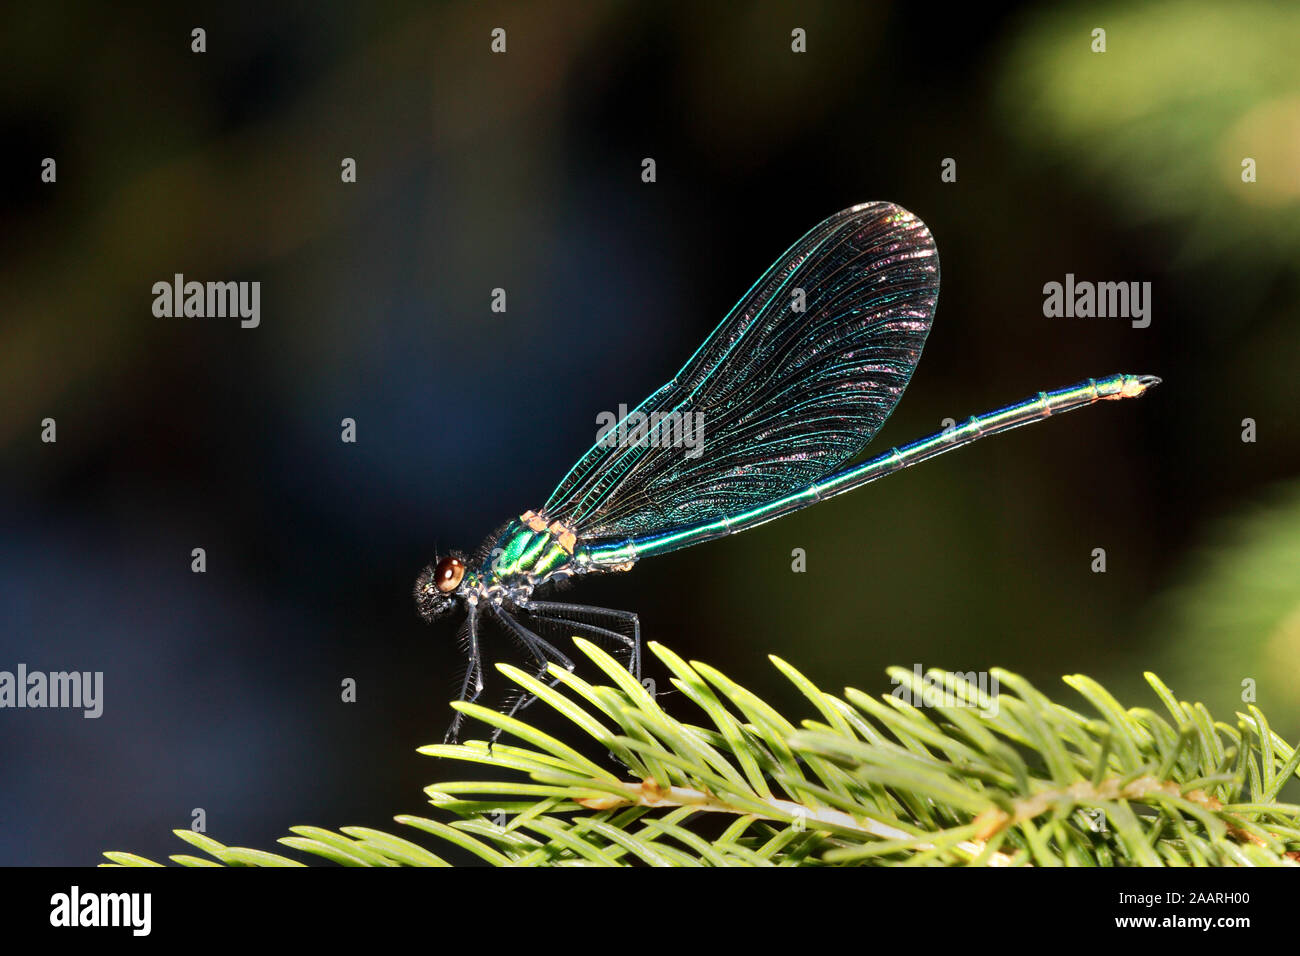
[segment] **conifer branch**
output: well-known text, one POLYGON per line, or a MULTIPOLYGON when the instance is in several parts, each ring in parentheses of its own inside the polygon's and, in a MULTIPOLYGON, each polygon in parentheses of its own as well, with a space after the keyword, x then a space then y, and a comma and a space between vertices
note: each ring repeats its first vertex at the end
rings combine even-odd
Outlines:
MULTIPOLYGON (((701 721, 696 725, 671 714, 618 663, 589 641, 574 639, 578 649, 610 679, 596 685, 553 667, 554 687, 506 664, 497 669, 570 722, 568 741, 485 707, 457 702, 455 708, 518 742, 443 744, 421 747, 422 754, 508 771, 506 779, 456 781, 432 785, 425 792, 444 820, 402 814, 396 822, 433 838, 462 862, 495 865, 1295 865, 1300 858, 1300 807, 1277 799, 1300 765, 1300 751, 1278 736, 1253 704, 1231 724, 1214 720, 1203 706, 1180 701, 1152 673, 1145 676, 1168 717, 1144 707, 1125 708, 1097 683, 1079 674, 1065 679, 1096 714, 1088 715, 1051 700, 1015 673, 992 671, 1003 692, 990 694, 954 673, 888 670, 901 692, 876 698, 850 687, 841 698, 821 690, 784 660, 770 658, 812 708, 797 724, 708 664, 684 661, 661 644, 649 644, 701 721), (603 751, 613 758, 594 759, 581 749, 603 751)), ((351 866, 448 866, 451 862, 417 842, 369 828, 296 827, 280 843, 301 854, 351 866)), ((205 835, 178 829, 177 835, 208 856, 172 855, 179 865, 302 866, 280 854, 225 846, 205 835)), ((157 865, 133 854, 111 852, 108 865, 157 865)))

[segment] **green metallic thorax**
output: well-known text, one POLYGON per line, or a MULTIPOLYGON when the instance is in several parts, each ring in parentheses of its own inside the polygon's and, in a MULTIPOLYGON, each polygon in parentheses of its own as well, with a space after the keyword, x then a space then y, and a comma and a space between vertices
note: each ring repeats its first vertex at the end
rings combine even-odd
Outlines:
POLYGON ((555 536, 546 530, 537 531, 524 526, 516 519, 510 522, 495 542, 479 572, 486 583, 509 583, 520 578, 542 579, 550 576, 572 562, 574 556, 564 549, 555 536))

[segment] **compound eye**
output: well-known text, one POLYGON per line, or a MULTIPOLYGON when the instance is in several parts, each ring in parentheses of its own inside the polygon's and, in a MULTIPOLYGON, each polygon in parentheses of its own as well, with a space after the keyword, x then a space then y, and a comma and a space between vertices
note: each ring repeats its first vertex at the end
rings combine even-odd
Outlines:
POLYGON ((444 593, 454 592, 459 586, 464 576, 466 568, 464 562, 454 557, 446 557, 439 561, 434 571, 434 583, 438 590, 444 593))

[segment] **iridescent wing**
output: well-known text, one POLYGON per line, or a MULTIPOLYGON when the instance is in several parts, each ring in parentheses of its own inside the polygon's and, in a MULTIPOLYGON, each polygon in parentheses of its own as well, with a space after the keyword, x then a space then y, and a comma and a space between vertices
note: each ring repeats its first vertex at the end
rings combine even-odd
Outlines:
POLYGON ((588 541, 696 524, 743 512, 812 483, 861 451, 894 409, 920 357, 937 302, 939 279, 938 256, 928 227, 911 213, 889 203, 868 203, 834 214, 801 237, 748 291, 671 381, 653 393, 580 459, 542 508, 547 519, 559 519, 588 541), (682 426, 702 425, 697 448, 681 444, 682 426))

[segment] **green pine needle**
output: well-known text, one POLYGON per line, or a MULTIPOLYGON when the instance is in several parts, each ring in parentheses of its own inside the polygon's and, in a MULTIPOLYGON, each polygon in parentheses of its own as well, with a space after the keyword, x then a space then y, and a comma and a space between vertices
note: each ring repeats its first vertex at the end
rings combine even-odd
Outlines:
MULTIPOLYGON (((1145 676, 1164 712, 1121 705, 1106 689, 1082 674, 1064 678, 1093 714, 1084 714, 1051 700, 1015 673, 993 672, 1004 691, 991 697, 953 673, 888 671, 911 695, 875 698, 849 687, 840 698, 821 690, 783 659, 770 659, 812 708, 796 722, 707 664, 685 661, 660 644, 649 644, 700 723, 670 714, 608 654, 579 638, 576 647, 612 681, 597 686, 555 667, 556 688, 506 664, 497 668, 570 723, 570 742, 481 706, 456 702, 455 708, 508 736, 490 748, 484 741, 422 747, 420 753, 505 771, 505 780, 437 783, 425 791, 442 820, 401 814, 395 821, 438 847, 493 866, 575 865, 730 866, 955 865, 1036 866, 1295 865, 1300 858, 1300 806, 1276 800, 1300 769, 1300 751, 1277 735, 1254 705, 1230 724, 1214 720, 1203 706, 1180 701, 1153 673, 1145 676), (594 743, 617 760, 621 773, 591 760, 575 747, 594 743)), ((300 855, 347 866, 449 866, 443 856, 412 839, 364 827, 295 827, 279 842, 300 855)), ((182 866, 301 866, 299 859, 224 845, 203 834, 177 829, 176 834, 206 856, 176 855, 170 859, 182 866)), ((159 866, 132 853, 108 852, 106 866, 159 866)))

